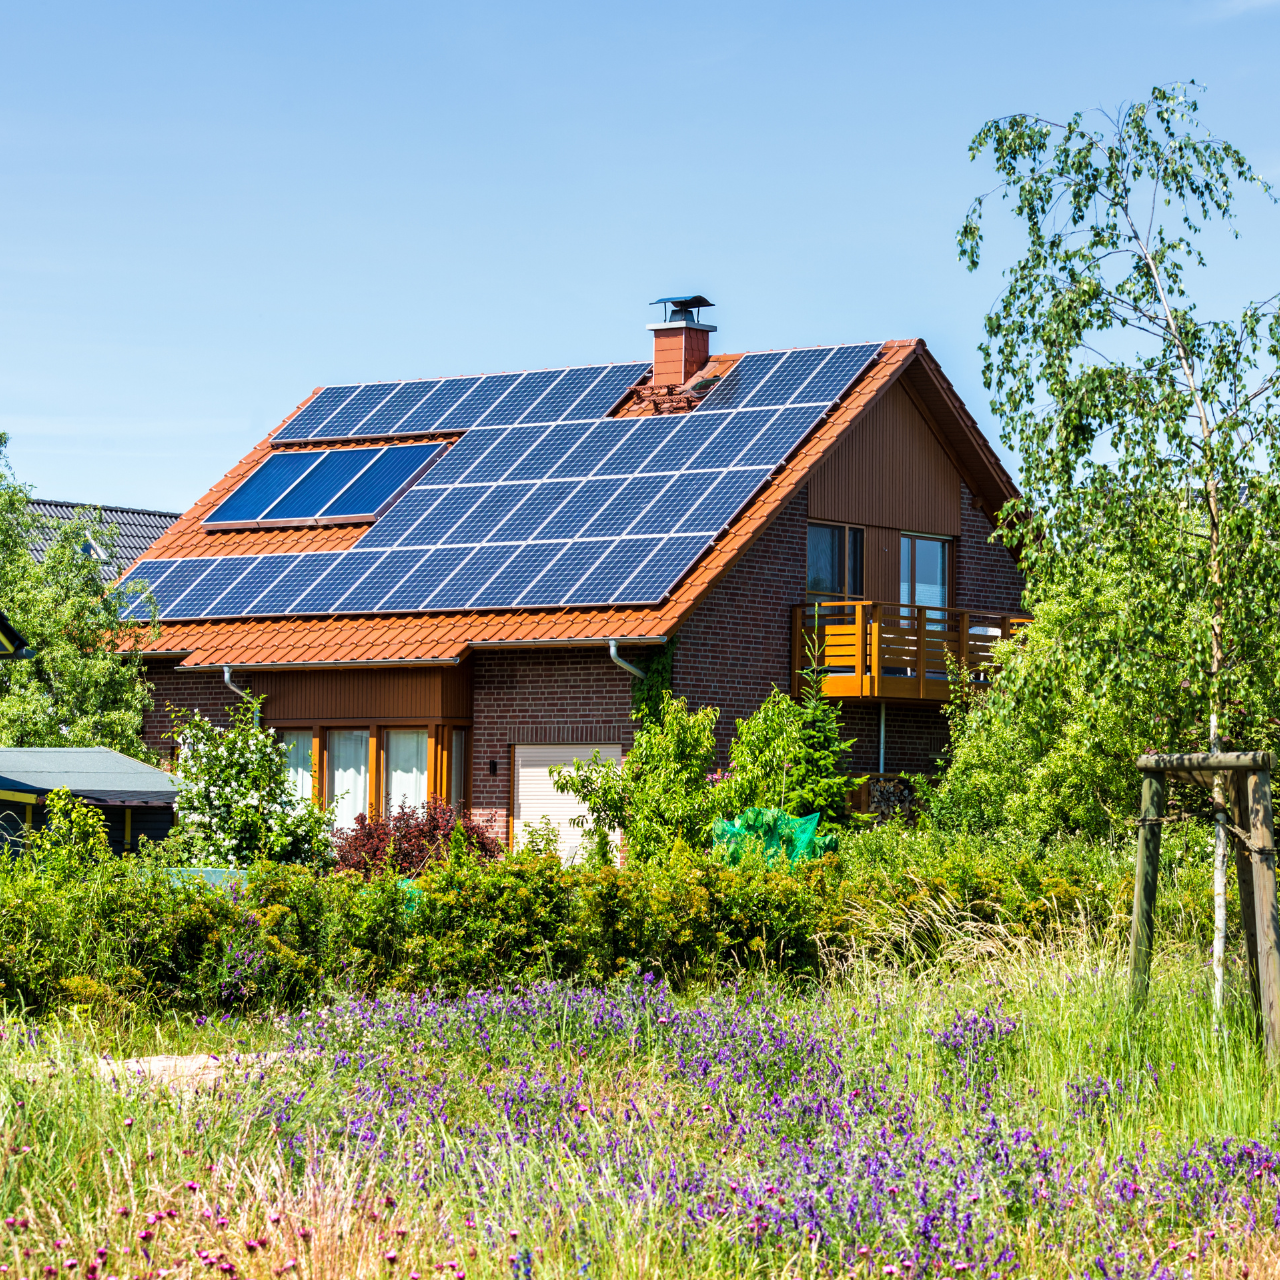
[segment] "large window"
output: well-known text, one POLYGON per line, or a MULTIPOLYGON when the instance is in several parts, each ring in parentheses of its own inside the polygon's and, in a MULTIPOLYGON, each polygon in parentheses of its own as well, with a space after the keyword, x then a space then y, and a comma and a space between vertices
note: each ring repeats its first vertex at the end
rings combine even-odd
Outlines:
POLYGON ((949 603, 949 545, 947 541, 903 534, 900 543, 900 604, 946 608, 949 603))
POLYGON ((807 592, 811 598, 860 598, 864 595, 863 578, 864 530, 859 527, 815 523, 808 525, 807 592))
POLYGON ((368 812, 369 730, 330 730, 327 743, 328 771, 327 799, 331 803, 336 803, 334 824, 339 827, 347 827, 353 824, 357 815, 368 812))
POLYGON ((388 812, 404 804, 416 806, 425 802, 429 797, 430 732, 425 729, 387 730, 385 739, 386 808, 388 812))
POLYGON ((312 730, 281 730, 281 738, 287 749, 286 763, 289 776, 295 794, 300 798, 308 800, 312 799, 312 730))

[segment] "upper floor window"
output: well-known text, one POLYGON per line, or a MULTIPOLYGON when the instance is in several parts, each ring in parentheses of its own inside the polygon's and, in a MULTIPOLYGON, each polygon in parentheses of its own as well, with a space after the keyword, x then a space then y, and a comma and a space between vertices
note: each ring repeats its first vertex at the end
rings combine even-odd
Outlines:
POLYGON ((861 598, 863 594, 863 556, 864 532, 862 528, 842 525, 810 524, 808 528, 807 569, 807 595, 819 598, 861 598))
POLYGON ((947 541, 903 534, 900 543, 900 603, 945 608, 949 603, 949 553, 950 545, 947 541))

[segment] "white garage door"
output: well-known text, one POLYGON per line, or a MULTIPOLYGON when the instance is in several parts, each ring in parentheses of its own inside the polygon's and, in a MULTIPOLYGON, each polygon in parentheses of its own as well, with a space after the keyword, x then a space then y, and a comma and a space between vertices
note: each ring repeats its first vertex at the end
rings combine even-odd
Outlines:
POLYGON ((532 744, 515 746, 515 783, 514 822, 516 843, 522 842, 528 827, 536 825, 547 816, 559 830, 561 854, 566 862, 577 858, 583 835, 582 829, 570 824, 570 820, 586 813, 585 807, 574 796, 556 792, 548 771, 550 766, 569 763, 576 759, 590 760, 594 751, 599 750, 601 757, 621 763, 622 751, 620 744, 532 744))

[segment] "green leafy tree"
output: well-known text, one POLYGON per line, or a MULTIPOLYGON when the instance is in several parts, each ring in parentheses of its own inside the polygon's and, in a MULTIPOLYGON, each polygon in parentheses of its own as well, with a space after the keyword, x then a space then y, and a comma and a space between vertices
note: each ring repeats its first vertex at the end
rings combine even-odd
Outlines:
MULTIPOLYGON (((984 376, 1005 443, 1021 457, 1023 495, 1002 513, 1003 529, 1019 539, 1033 582, 1051 574, 1054 559, 1095 558, 1101 541, 1121 537, 1149 580, 1167 584, 1125 617, 1122 632, 1086 626, 1065 641, 1062 670, 1073 669, 1081 697, 1109 701, 1134 716, 1145 692, 1132 678, 1134 653, 1159 654, 1186 693, 1205 746, 1216 749, 1248 727, 1235 710, 1256 703, 1269 660, 1255 644, 1280 610, 1280 573, 1275 536, 1280 517, 1275 471, 1280 432, 1275 400, 1280 327, 1276 296, 1244 305, 1236 319, 1203 319, 1191 295, 1192 272, 1206 265, 1197 238, 1215 223, 1232 229, 1238 187, 1272 194, 1238 149, 1198 125, 1196 99, 1177 85, 1094 121, 1078 113, 1063 123, 1023 113, 987 122, 970 143, 972 158, 990 151, 1004 196, 1026 235, 1026 253, 1007 270, 1005 290, 986 320, 984 376)), ((981 221, 988 195, 975 200, 958 234, 961 258, 977 269, 982 241, 981 221)), ((1220 982, 1225 919, 1226 832, 1220 828, 1216 872, 1219 904, 1215 962, 1220 982)))
POLYGON ((226 728, 215 725, 195 711, 174 709, 172 734, 180 747, 175 773, 180 787, 176 808, 180 834, 170 845, 195 864, 241 867, 261 858, 280 863, 323 865, 330 861, 332 814, 295 794, 287 771, 287 747, 254 720, 262 699, 243 699, 229 709, 230 723, 226 728))
MULTIPOLYGON (((106 746, 143 760, 153 759, 142 738, 144 717, 153 703, 141 659, 142 644, 151 632, 150 622, 124 620, 122 614, 134 598, 105 589, 99 574, 100 562, 87 552, 90 541, 110 557, 114 556, 115 531, 94 516, 41 528, 41 520, 30 508, 28 490, 0 469, 0 608, 36 652, 34 658, 0 663, 0 743, 7 746, 106 746), (29 547, 39 532, 50 540, 39 563, 29 547)), ((0 468, 6 439, 0 434, 0 468)))

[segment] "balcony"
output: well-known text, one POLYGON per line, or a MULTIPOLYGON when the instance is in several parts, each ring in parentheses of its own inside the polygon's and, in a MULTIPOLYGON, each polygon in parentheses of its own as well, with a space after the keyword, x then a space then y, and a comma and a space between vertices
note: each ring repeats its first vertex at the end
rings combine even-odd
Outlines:
POLYGON ((829 601, 792 607, 792 696, 800 696, 803 669, 808 665, 808 643, 817 625, 821 647, 819 662, 828 669, 823 681, 823 696, 852 700, 903 701, 942 703, 950 700, 953 690, 946 657, 949 653, 975 687, 989 686, 993 645, 1030 621, 1028 617, 975 610, 946 609, 865 601, 829 601))

